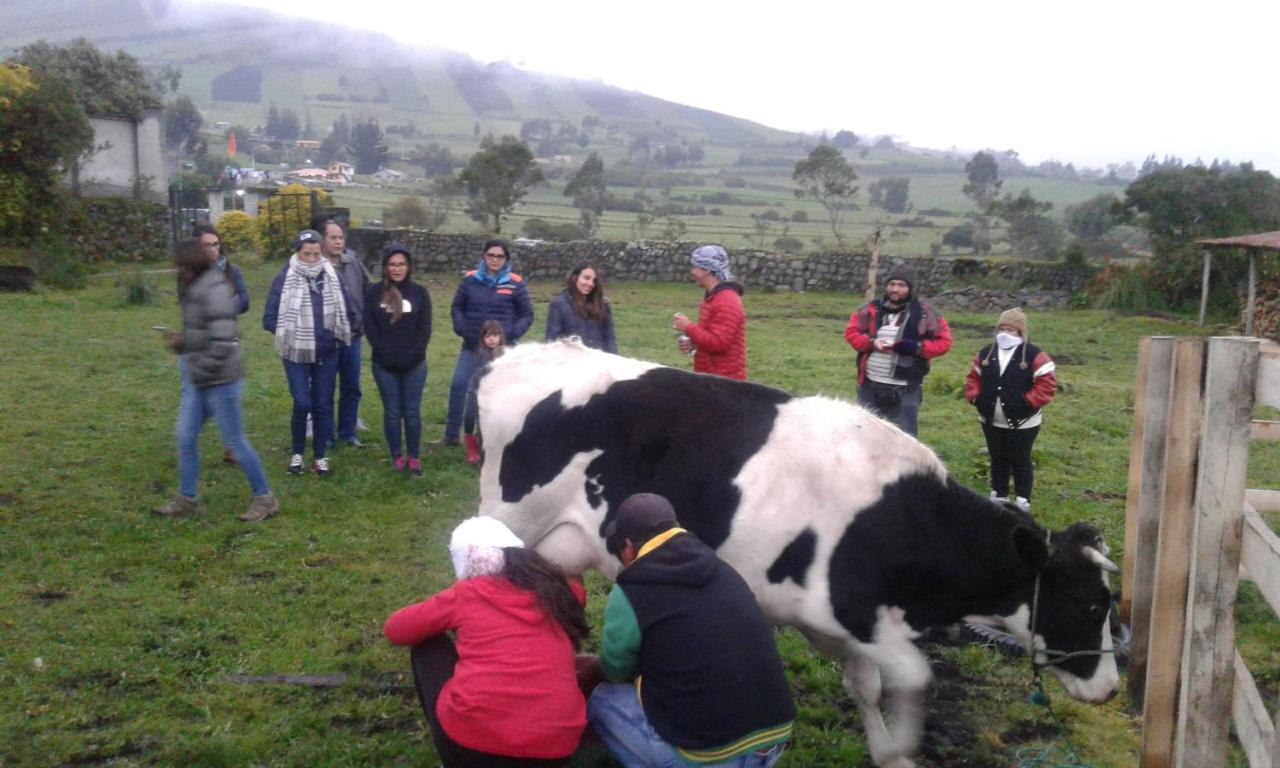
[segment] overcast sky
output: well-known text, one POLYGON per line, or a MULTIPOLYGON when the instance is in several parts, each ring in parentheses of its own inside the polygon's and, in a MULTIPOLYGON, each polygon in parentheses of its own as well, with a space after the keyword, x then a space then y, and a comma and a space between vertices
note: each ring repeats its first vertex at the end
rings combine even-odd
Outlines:
POLYGON ((1127 160, 1139 163, 1148 154, 1255 161, 1258 166, 1280 173, 1280 99, 1276 80, 1280 3, 1272 0, 1198 2, 1133 0, 1059 2, 927 1, 742 3, 656 0, 625 2, 568 0, 408 3, 397 0, 231 0, 236 3, 380 31, 411 44, 462 51, 484 62, 506 60, 529 70, 590 79, 790 130, 810 131, 848 129, 862 136, 887 134, 921 147, 1015 149, 1030 163, 1051 159, 1098 167, 1127 160))

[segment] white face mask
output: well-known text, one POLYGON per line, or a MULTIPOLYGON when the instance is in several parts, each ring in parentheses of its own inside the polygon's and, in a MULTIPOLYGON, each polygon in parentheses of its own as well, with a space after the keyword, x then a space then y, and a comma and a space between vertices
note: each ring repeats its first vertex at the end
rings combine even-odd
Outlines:
POLYGON ((1016 347, 1023 342, 1022 338, 1018 335, 1006 332, 999 332, 996 336, 996 344, 1001 349, 1011 349, 1016 347))

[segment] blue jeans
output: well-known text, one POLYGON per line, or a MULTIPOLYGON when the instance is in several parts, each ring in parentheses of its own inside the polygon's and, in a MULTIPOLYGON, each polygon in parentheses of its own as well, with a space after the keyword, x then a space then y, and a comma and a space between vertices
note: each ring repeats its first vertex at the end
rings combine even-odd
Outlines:
POLYGON ((337 437, 345 441, 355 440, 357 436, 358 409, 362 398, 362 391, 360 385, 362 354, 361 337, 352 338, 351 344, 341 347, 338 353, 338 378, 340 382, 338 389, 338 403, 336 425, 330 427, 329 444, 334 444, 334 426, 336 426, 337 437))
POLYGON ((304 454, 306 445, 306 427, 307 415, 311 416, 313 424, 313 458, 323 458, 333 429, 333 398, 338 365, 339 354, 336 350, 314 363, 298 363, 287 360, 282 361, 293 403, 291 419, 291 454, 304 454))
POLYGON ((873 393, 872 382, 868 377, 857 389, 857 403, 870 410, 885 420, 891 422, 909 435, 917 436, 918 428, 918 414, 922 402, 923 388, 919 383, 913 387, 905 386, 900 388, 900 399, 895 403, 878 403, 873 393))
POLYGON ((427 363, 424 361, 408 372, 396 372, 381 367, 375 362, 372 366, 373 376, 382 401, 384 415, 383 422, 385 438, 391 457, 396 458, 402 455, 401 430, 402 425, 408 456, 416 459, 420 456, 421 426, 420 406, 428 371, 427 363))
POLYGON ((701 768, 770 768, 782 755, 785 746, 781 744, 726 761, 712 764, 695 764, 684 761, 653 729, 645 715, 634 685, 627 683, 605 683, 596 687, 588 702, 588 722, 616 760, 626 768, 683 768, 694 764, 701 768))
POLYGON ((197 388, 191 384, 183 367, 181 371, 183 380, 182 393, 175 432, 179 456, 179 493, 188 498, 196 498, 199 472, 198 438, 206 420, 212 417, 217 424, 223 443, 236 459, 255 496, 271 493, 259 459, 244 434, 241 407, 243 380, 217 386, 197 388))
POLYGON ((445 438, 451 440, 458 439, 462 426, 468 390, 475 368, 475 353, 464 345, 460 350, 450 385, 446 419, 445 438))

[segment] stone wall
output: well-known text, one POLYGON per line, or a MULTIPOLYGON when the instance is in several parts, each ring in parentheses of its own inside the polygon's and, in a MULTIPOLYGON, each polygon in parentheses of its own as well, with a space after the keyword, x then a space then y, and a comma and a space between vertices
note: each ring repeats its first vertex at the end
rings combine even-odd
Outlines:
MULTIPOLYGON (((560 281, 578 262, 589 261, 599 265, 610 281, 677 282, 688 280, 690 253, 699 243, 631 242, 593 240, 513 245, 513 269, 532 281, 560 281)), ((940 292, 945 286, 995 282, 1012 290, 1027 288, 1068 294, 1080 289, 1091 274, 1088 270, 1071 269, 1063 263, 991 260, 970 258, 899 257, 882 253, 879 271, 879 283, 895 263, 905 263, 914 269, 918 288, 924 295, 940 292)), ((752 250, 733 250, 730 257, 735 278, 751 289, 770 291, 862 291, 870 255, 861 252, 791 255, 752 250)), ((477 266, 485 237, 413 231, 354 228, 348 234, 349 245, 367 258, 376 271, 380 249, 386 242, 401 241, 413 252, 416 269, 429 273, 459 273, 477 266)))

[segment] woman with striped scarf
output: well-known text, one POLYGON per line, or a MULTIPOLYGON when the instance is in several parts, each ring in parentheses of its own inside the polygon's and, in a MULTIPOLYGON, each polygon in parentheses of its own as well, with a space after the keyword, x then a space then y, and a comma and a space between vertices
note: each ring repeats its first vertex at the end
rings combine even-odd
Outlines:
POLYGON ((320 476, 328 476, 332 470, 326 455, 327 442, 332 430, 334 390, 340 349, 352 340, 351 319, 354 315, 353 304, 330 262, 321 253, 322 236, 314 230, 303 230, 294 242, 295 253, 274 280, 264 310, 263 327, 275 336, 275 348, 282 360, 293 404, 291 422, 292 450, 287 472, 296 476, 303 473, 307 418, 311 417, 313 424, 313 471, 320 476))

